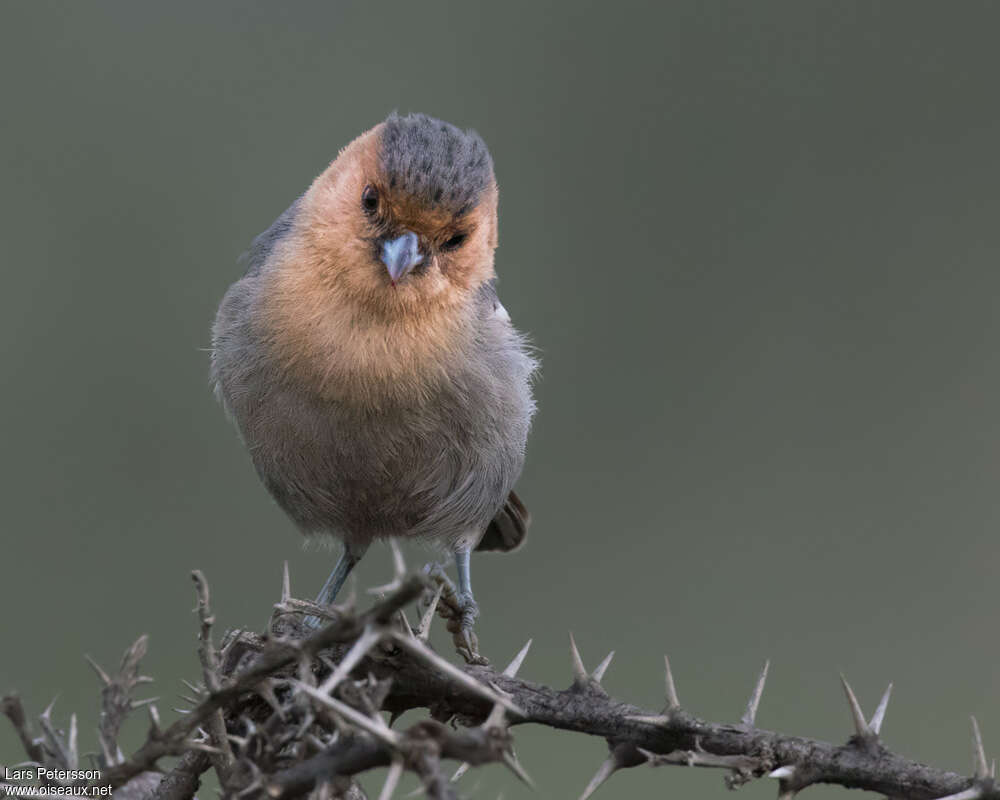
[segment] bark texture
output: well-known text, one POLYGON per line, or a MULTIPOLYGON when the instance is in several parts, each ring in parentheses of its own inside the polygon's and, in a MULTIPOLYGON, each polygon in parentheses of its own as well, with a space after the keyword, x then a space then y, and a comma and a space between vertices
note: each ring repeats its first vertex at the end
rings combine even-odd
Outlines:
MULTIPOLYGON (((137 688, 150 681, 138 671, 148 643, 144 635, 129 647, 113 677, 91 661, 101 683, 101 715, 98 735, 100 780, 49 781, 47 785, 108 786, 123 800, 187 800, 195 795, 203 772, 214 769, 227 797, 289 800, 305 796, 327 799, 365 797, 353 777, 377 767, 389 767, 379 800, 391 799, 405 770, 418 774, 428 797, 459 799, 463 773, 491 761, 504 763, 518 779, 531 783, 513 753, 513 731, 519 725, 536 724, 606 739, 610 753, 586 787, 567 787, 560 795, 588 798, 619 769, 641 766, 689 766, 722 769, 729 789, 763 777, 776 779, 779 798, 789 798, 813 784, 826 783, 877 792, 889 798, 971 800, 1000 798, 994 764, 988 764, 976 722, 972 719, 974 772, 965 776, 917 763, 887 749, 879 738, 891 685, 869 720, 845 679, 842 686, 854 721, 854 733, 841 745, 756 728, 755 719, 768 672, 765 664, 739 723, 703 721, 682 706, 666 658, 664 708, 646 710, 611 697, 600 684, 612 656, 589 672, 571 638, 572 682, 563 689, 537 684, 519 676, 531 642, 501 671, 483 663, 454 629, 456 649, 469 663, 460 666, 431 649, 427 636, 436 614, 455 627, 454 588, 440 571, 408 576, 399 556, 393 581, 378 589, 380 598, 363 612, 349 604, 329 610, 292 597, 286 566, 280 599, 265 633, 232 630, 216 648, 208 586, 200 571, 193 573, 198 603, 201 682, 188 684, 187 706, 171 724, 163 725, 155 702, 134 699, 137 688), (145 742, 127 757, 117 746, 118 732, 124 719, 144 706, 151 724, 145 742), (413 708, 427 709, 427 716, 406 728, 393 727, 397 716, 413 708), (418 603, 423 606, 417 627, 410 625, 404 610, 418 603), (320 616, 326 625, 315 631, 301 624, 305 615, 320 616), (452 776, 444 769, 445 760, 460 764, 452 776)), ((51 706, 38 717, 38 734, 16 695, 7 695, 0 706, 18 734, 29 762, 56 769, 81 770, 75 715, 65 730, 54 725, 51 706)))

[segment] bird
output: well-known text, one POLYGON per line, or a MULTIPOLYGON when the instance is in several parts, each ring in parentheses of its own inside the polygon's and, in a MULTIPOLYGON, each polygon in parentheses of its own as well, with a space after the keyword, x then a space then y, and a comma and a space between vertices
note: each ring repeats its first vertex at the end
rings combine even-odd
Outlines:
POLYGON ((491 154, 480 135, 424 114, 392 114, 350 142, 296 200, 249 246, 244 274, 225 292, 212 327, 211 380, 217 397, 238 430, 262 484, 301 532, 310 537, 335 537, 343 550, 315 603, 328 607, 373 541, 395 539, 426 542, 455 559, 461 628, 467 642, 479 612, 471 584, 470 559, 472 551, 513 551, 524 542, 530 516, 513 488, 522 470, 535 404, 532 387, 538 364, 528 339, 513 324, 497 293, 494 254, 498 241, 498 189, 491 154))

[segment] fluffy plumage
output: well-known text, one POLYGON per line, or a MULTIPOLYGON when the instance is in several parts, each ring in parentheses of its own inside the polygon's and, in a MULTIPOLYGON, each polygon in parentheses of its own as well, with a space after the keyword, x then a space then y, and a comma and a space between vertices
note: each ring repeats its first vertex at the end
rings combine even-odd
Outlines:
POLYGON ((379 140, 379 169, 388 180, 391 189, 398 189, 430 207, 442 207, 459 216, 474 205, 493 180, 492 160, 484 141, 473 131, 464 132, 450 124, 419 114, 403 117, 393 114, 385 121, 379 140))
POLYGON ((489 528, 488 549, 512 549, 523 539, 528 514, 511 491, 523 465, 525 444, 534 407, 529 384, 535 364, 495 294, 493 256, 497 241, 497 190, 489 154, 479 136, 423 115, 393 116, 344 148, 337 158, 251 247, 246 274, 225 294, 213 330, 212 378, 218 395, 237 425, 264 485, 305 534, 333 534, 360 553, 372 539, 395 536, 427 539, 455 551, 474 547, 489 528), (395 285, 378 255, 385 242, 406 231, 417 234, 423 259, 395 285))

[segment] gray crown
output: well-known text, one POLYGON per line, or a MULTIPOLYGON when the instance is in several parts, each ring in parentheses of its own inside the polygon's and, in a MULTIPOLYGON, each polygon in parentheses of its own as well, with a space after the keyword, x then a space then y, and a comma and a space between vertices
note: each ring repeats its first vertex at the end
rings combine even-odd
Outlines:
POLYGON ((451 124, 418 113, 401 117, 394 113, 386 120, 379 145, 379 167, 390 189, 403 191, 432 206, 443 208, 456 214, 464 213, 476 206, 483 192, 493 181, 492 159, 484 142, 474 130, 463 131, 451 124))

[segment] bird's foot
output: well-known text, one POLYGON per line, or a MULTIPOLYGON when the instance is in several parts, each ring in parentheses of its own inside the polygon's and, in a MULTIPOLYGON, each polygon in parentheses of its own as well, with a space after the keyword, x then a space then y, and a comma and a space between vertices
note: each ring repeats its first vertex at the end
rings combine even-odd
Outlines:
POLYGON ((314 602, 295 600, 299 612, 306 611, 314 612, 303 616, 301 625, 305 632, 311 633, 333 621, 343 618, 345 611, 345 607, 334 605, 324 606, 314 602))
POLYGON ((489 661, 478 652, 478 640, 474 631, 474 624, 479 615, 479 609, 472 594, 467 592, 462 592, 457 595, 457 619, 450 621, 447 626, 452 635, 457 650, 467 663, 483 665, 488 665, 489 661))
POLYGON ((316 616, 309 615, 303 618, 302 625, 305 630, 311 632, 319 629, 323 624, 323 620, 316 616))
POLYGON ((447 630, 451 633, 456 652, 469 664, 488 666, 490 661, 479 652, 478 639, 474 631, 474 624, 479 615, 479 608, 470 592, 459 592, 442 567, 436 563, 425 568, 430 579, 440 585, 442 590, 438 606, 438 613, 446 622, 447 630))
POLYGON ((275 625, 279 622, 284 635, 308 636, 316 630, 331 622, 342 618, 351 611, 353 601, 349 599, 344 605, 324 604, 319 602, 292 597, 287 582, 283 587, 282 596, 279 602, 275 603, 269 625, 269 629, 275 629, 275 625))

